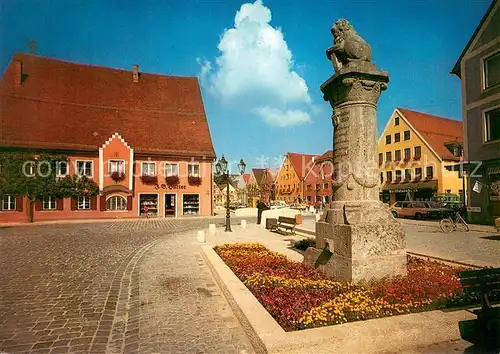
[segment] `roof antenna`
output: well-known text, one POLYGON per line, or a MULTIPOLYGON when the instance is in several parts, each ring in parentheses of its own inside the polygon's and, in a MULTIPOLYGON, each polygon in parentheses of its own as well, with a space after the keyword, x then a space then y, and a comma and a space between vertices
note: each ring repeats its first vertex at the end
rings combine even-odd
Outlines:
POLYGON ((28 40, 29 55, 30 54, 31 54, 35 55, 36 53, 36 41, 34 40, 28 40))

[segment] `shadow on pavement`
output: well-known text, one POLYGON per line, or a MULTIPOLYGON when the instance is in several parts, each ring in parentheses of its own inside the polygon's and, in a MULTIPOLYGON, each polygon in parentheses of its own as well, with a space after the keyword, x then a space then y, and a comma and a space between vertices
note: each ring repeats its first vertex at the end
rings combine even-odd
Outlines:
POLYGON ((500 235, 494 235, 492 236, 487 236, 481 237, 482 239, 495 240, 500 241, 500 235))

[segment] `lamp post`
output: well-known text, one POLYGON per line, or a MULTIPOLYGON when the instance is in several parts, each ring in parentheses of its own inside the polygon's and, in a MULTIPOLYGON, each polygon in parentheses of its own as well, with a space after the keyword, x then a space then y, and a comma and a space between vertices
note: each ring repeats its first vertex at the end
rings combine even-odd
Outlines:
MULTIPOLYGON (((229 187, 230 183, 229 174, 228 163, 223 155, 216 164, 216 173, 225 177, 227 188, 226 213, 226 225, 225 232, 232 232, 230 224, 230 200, 229 187)), ((241 176, 244 173, 246 165, 242 159, 238 165, 241 176)))

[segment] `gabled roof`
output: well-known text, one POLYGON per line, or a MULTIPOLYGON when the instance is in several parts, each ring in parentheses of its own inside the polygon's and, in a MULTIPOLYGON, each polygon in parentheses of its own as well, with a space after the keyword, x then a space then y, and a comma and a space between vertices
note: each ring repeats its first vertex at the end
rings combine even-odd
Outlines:
POLYGON ((192 156, 212 158, 215 156, 197 77, 179 77, 145 73, 140 73, 139 82, 133 82, 132 71, 80 64, 22 53, 16 53, 0 80, 0 146, 90 151, 96 151, 116 131, 137 153, 158 154, 173 156, 192 156), (16 74, 15 68, 17 60, 22 63, 23 81, 19 87, 13 86, 16 74))
POLYGON ((450 73, 453 74, 457 75, 459 78, 461 75, 461 70, 460 66, 462 59, 465 55, 469 49, 471 45, 480 31, 490 14, 499 1, 497 0, 493 0, 485 14, 482 18, 475 30, 473 34, 467 43, 460 56, 452 69, 450 73))
POLYGON ((256 182, 259 187, 260 185, 265 172, 265 169, 259 168, 253 168, 252 171, 252 175, 253 173, 256 182))
POLYGON ((271 173, 268 168, 254 168, 252 169, 252 173, 254 176, 257 184, 260 188, 262 186, 262 182, 267 181, 268 183, 272 183, 273 181, 271 173))
POLYGON ((243 174, 243 179, 245 183, 248 183, 250 179, 251 174, 243 174))
MULTIPOLYGON (((314 173, 315 176, 320 176, 321 174, 321 169, 322 165, 324 168, 324 163, 327 161, 333 161, 333 150, 328 150, 322 155, 316 159, 315 160, 313 165, 307 172, 305 178, 306 179, 311 175, 309 174, 314 173)), ((331 172, 333 171, 325 171, 328 176, 331 177, 331 172)))
POLYGON ((313 165, 313 158, 318 158, 318 155, 307 154, 295 153, 288 152, 287 154, 289 158, 291 163, 300 179, 304 179, 308 171, 313 165))
POLYGON ((438 155, 441 159, 454 159, 453 155, 447 148, 445 144, 451 141, 463 142, 463 126, 462 121, 455 120, 424 113, 401 108, 397 108, 397 110, 420 135, 438 155))
POLYGON ((333 158, 333 150, 329 150, 327 151, 317 159, 320 162, 327 160, 332 160, 333 158))

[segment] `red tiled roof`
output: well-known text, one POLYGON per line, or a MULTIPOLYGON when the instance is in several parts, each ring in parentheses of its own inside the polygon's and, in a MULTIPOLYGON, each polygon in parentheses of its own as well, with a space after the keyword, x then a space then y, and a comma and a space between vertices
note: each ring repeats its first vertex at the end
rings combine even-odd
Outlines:
POLYGON ((137 153, 215 157, 197 77, 178 77, 144 73, 140 73, 139 82, 134 83, 131 71, 73 63, 17 52, 0 80, 1 117, 0 146, 86 150, 97 150, 113 133, 118 132, 137 153), (22 62, 24 79, 20 87, 14 87, 14 63, 17 59, 22 62))
POLYGON ((317 155, 306 154, 294 153, 288 152, 287 154, 292 164, 300 179, 303 179, 306 175, 309 170, 313 165, 313 157, 318 159, 317 155))
POLYGON ((333 160, 333 150, 329 150, 315 160, 314 164, 311 169, 308 170, 306 174, 307 176, 307 181, 322 180, 321 175, 322 171, 327 179, 331 179, 332 169, 333 165, 324 162, 333 160))
POLYGON ((439 156, 444 159, 454 159, 453 154, 446 148, 445 143, 453 141, 463 142, 463 126, 462 121, 455 120, 432 115, 426 113, 418 112, 402 108, 397 108, 397 109, 419 133, 439 156))
POLYGON ((327 151, 316 160, 320 161, 329 160, 333 159, 333 150, 329 150, 327 151))

